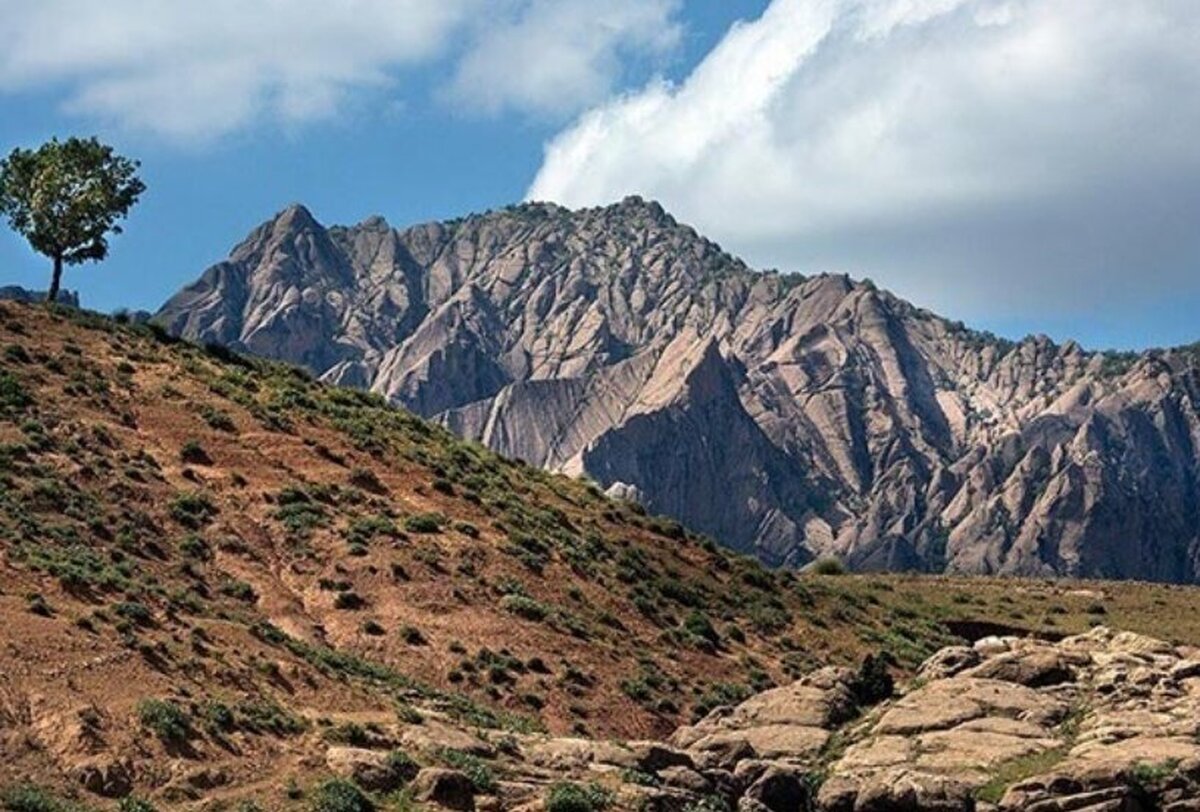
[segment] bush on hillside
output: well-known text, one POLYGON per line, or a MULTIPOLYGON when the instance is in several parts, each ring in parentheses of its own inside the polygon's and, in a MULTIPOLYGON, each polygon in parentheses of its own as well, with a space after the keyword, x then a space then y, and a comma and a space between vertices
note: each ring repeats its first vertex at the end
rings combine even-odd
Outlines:
POLYGON ((562 782, 554 785, 548 790, 545 801, 546 812, 599 812, 609 806, 613 801, 611 793, 594 783, 583 785, 566 782, 562 782))
POLYGON ((832 557, 823 557, 818 559, 812 564, 811 568, 814 573, 819 575, 834 576, 843 575, 847 573, 847 569, 844 563, 839 559, 832 557))
POLYGON ((320 785, 314 793, 310 806, 311 812, 373 812, 375 805, 356 785, 348 781, 339 779, 331 779, 320 785))

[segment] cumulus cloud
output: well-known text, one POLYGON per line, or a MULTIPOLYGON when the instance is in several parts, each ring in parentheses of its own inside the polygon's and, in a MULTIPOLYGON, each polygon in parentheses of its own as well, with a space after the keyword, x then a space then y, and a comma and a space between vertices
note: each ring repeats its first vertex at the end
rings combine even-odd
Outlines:
POLYGON ((756 263, 794 270, 844 270, 871 277, 919 301, 967 316, 1025 313, 1115 301, 1194 278, 1200 259, 1200 157, 1200 8, 1183 0, 775 0, 759 19, 734 26, 714 50, 678 86, 660 81, 587 111, 552 141, 527 196, 572 205, 602 204, 634 191, 652 197, 756 263))
POLYGON ((453 72, 455 93, 480 99, 483 108, 575 112, 609 91, 620 77, 622 48, 655 53, 672 42, 674 0, 608 0, 590 5, 576 0, 157 0, 0 0, 0 92, 47 90, 60 94, 66 111, 180 139, 208 139, 263 121, 290 124, 333 116, 354 92, 395 89, 400 71, 427 63, 453 72))
POLYGON ((451 86, 454 99, 491 114, 512 108, 552 115, 577 112, 580 108, 603 98, 611 91, 614 78, 621 76, 626 60, 670 54, 679 42, 682 27, 673 19, 680 6, 679 0, 609 0, 601 4, 593 0, 537 0, 508 10, 499 20, 491 20, 476 29, 474 41, 457 67, 451 86))

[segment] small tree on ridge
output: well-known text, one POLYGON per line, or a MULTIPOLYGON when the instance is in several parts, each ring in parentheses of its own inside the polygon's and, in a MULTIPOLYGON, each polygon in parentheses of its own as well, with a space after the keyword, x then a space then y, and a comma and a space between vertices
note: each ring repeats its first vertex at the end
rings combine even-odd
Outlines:
POLYGON ((10 226, 26 238, 33 249, 52 260, 53 270, 46 300, 53 302, 58 298, 63 266, 104 259, 108 253, 107 235, 122 233, 117 220, 123 219, 146 188, 136 174, 139 163, 116 154, 113 149, 94 138, 84 139, 72 137, 60 142, 55 138, 34 150, 16 148, 0 162, 0 213, 7 217, 10 226))

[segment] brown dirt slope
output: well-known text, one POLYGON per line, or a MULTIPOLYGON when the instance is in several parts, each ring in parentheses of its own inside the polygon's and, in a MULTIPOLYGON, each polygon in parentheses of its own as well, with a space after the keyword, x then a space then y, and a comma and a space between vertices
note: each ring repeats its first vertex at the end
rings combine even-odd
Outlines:
POLYGON ((828 663, 847 663, 881 650, 904 673, 942 644, 996 630, 1079 631, 1099 621, 1200 644, 1194 590, 1165 586, 805 575, 769 571, 667 521, 603 496, 594 486, 508 461, 366 394, 316 383, 299 370, 169 340, 157 331, 76 312, 4 303, 0 310, 0 787, 34 782, 92 801, 134 791, 175 803, 255 797, 268 809, 287 806, 289 781, 302 788, 322 777, 319 741, 370 739, 373 726, 433 713, 466 728, 630 738, 661 736, 711 709, 828 663))

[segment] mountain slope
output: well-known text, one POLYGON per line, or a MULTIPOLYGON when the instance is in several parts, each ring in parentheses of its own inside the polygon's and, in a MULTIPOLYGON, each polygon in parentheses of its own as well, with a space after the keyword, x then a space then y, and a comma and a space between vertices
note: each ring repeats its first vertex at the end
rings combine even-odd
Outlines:
POLYGON ((1196 581, 1200 567, 1200 424, 1195 353, 1183 349, 1131 357, 1097 354, 1035 337, 1015 344, 964 329, 864 283, 839 276, 799 277, 753 271, 652 204, 633 197, 615 206, 572 212, 552 205, 530 204, 455 221, 393 230, 377 217, 350 228, 324 228, 296 205, 254 231, 231 255, 169 301, 157 317, 174 334, 304 365, 327 381, 371 389, 502 453, 554 470, 591 477, 611 492, 628 496, 771 564, 801 565, 820 555, 838 555, 857 568, 1196 581))
MULTIPOLYGON (((1193 589, 1143 584, 1059 583, 775 573, 577 481, 509 461, 366 394, 316 383, 300 370, 170 340, 159 331, 60 308, 0 303, 0 752, 0 806, 10 809, 112 808, 111 797, 150 796, 164 809, 317 809, 322 780, 347 771, 372 791, 388 776, 359 769, 401 751, 431 770, 451 766, 498 780, 484 792, 496 808, 518 808, 564 777, 580 774, 579 754, 607 748, 605 759, 622 758, 621 782, 643 781, 628 753, 606 739, 660 737, 757 691, 878 653, 901 678, 942 645, 1005 632, 1055 638, 1105 622, 1194 646, 1200 641, 1193 589), (30 782, 85 801, 87 807, 52 806, 30 782)), ((703 399, 695 395, 680 420, 703 419, 703 399)), ((703 373, 690 386, 718 391, 727 383, 703 373)), ((780 745, 810 745, 815 732, 805 727, 780 745)))

